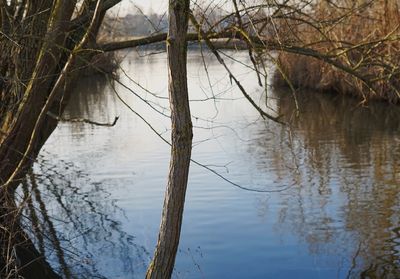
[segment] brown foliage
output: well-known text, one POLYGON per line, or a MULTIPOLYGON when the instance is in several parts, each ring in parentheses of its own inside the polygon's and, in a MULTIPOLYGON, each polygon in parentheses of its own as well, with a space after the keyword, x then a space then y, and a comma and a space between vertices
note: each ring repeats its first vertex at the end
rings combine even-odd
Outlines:
MULTIPOLYGON (((282 71, 287 78, 295 87, 315 89, 321 91, 330 91, 358 96, 365 102, 372 99, 382 99, 394 103, 400 103, 400 6, 399 1, 378 0, 374 1, 355 1, 340 0, 336 1, 320 1, 314 5, 309 5, 310 12, 306 15, 299 12, 289 20, 280 21, 280 34, 293 44, 315 51, 318 55, 313 57, 284 52, 279 53, 278 61, 282 71), (347 70, 340 69, 333 63, 341 65, 347 70)), ((278 82, 283 80, 283 75, 279 76, 278 82)))

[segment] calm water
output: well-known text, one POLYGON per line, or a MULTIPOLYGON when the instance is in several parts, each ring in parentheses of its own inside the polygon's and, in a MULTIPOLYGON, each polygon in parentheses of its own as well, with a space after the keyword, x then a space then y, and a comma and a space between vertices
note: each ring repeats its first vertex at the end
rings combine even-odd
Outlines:
MULTIPOLYGON (((285 127, 262 119, 231 84, 222 67, 207 54, 203 60, 199 52, 190 52, 188 61, 189 85, 193 118, 195 128, 193 159, 211 168, 233 183, 229 183, 202 167, 192 162, 181 239, 174 274, 177 278, 400 278, 400 163, 400 109, 377 103, 365 108, 358 108, 355 100, 305 92, 298 95, 300 113, 296 114, 295 105, 289 92, 277 92, 268 88, 270 113, 282 114, 291 125, 285 127), (207 65, 209 81, 203 64, 207 65)), ((156 243, 169 161, 169 147, 159 136, 169 139, 167 87, 166 54, 142 55, 124 52, 120 82, 111 84, 106 80, 96 77, 82 81, 67 113, 66 117, 83 117, 102 122, 112 122, 115 116, 120 116, 117 126, 111 128, 75 123, 62 123, 45 145, 35 169, 42 196, 59 237, 66 262, 79 277, 143 278, 156 243), (115 92, 138 114, 145 118, 159 135, 121 102, 115 92), (147 103, 134 95, 139 94, 147 103), (138 84, 150 91, 146 93, 138 84), (123 84, 134 90, 129 92, 123 84)), ((255 74, 243 64, 227 62, 254 98, 265 105, 265 91, 258 86, 255 74)), ((244 64, 249 63, 245 53, 228 52, 244 64)), ((48 253, 55 267, 63 266, 56 253, 48 253)))

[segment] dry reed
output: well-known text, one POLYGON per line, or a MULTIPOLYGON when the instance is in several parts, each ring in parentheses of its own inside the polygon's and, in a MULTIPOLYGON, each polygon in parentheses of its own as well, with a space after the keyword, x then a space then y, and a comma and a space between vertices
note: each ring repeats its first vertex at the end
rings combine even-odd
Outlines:
POLYGON ((284 75, 296 88, 306 88, 321 91, 331 91, 360 97, 363 103, 373 99, 385 100, 394 103, 400 103, 400 1, 396 0, 353 1, 340 0, 336 1, 319 1, 315 4, 308 6, 307 14, 299 11, 291 19, 279 22, 281 26, 280 33, 285 37, 285 41, 310 51, 314 54, 308 55, 285 52, 280 52, 278 61, 282 75, 277 75, 276 84, 281 84, 285 82, 284 75))

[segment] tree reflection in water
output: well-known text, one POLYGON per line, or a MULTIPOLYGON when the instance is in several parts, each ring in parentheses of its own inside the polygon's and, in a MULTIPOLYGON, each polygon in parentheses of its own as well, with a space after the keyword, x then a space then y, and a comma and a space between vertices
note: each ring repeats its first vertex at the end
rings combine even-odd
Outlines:
POLYGON ((133 236, 126 233, 122 230, 121 225, 115 218, 125 215, 123 211, 117 207, 107 191, 103 188, 101 184, 91 183, 87 176, 72 163, 58 161, 57 165, 40 157, 34 168, 29 174, 17 196, 17 202, 22 211, 21 225, 28 234, 41 254, 51 263, 55 271, 67 278, 105 278, 101 272, 108 268, 107 273, 116 277, 121 273, 134 275, 136 270, 142 270, 146 268, 146 264, 149 254, 144 247, 135 244, 133 236), (116 267, 121 267, 120 272, 116 267))
MULTIPOLYGON (((305 92, 298 95, 300 113, 296 114, 293 99, 284 97, 277 102, 278 113, 291 123, 290 128, 268 124, 258 121, 248 126, 246 133, 251 134, 254 140, 245 146, 258 168, 258 173, 273 173, 277 185, 295 185, 283 192, 271 193, 267 200, 259 199, 258 215, 263 218, 274 217, 265 212, 277 201, 278 218, 275 229, 280 235, 295 234, 300 240, 296 244, 306 243, 311 254, 323 260, 330 261, 326 266, 345 269, 349 278, 400 278, 400 195, 399 191, 400 177, 400 108, 378 103, 363 108, 357 106, 357 101, 342 97, 305 92)), ((24 209, 21 222, 41 253, 45 255, 56 271, 66 277, 97 278, 105 275, 115 278, 122 274, 143 274, 150 256, 145 248, 134 243, 134 237, 125 233, 119 221, 124 214, 115 204, 101 184, 94 183, 74 164, 57 159, 51 154, 45 154, 39 160, 18 193, 18 201, 24 209), (114 270, 122 265, 122 270, 114 270)), ((66 117, 86 117, 106 122, 115 116, 112 102, 101 94, 106 84, 99 79, 90 79, 83 87, 90 88, 73 100, 67 112, 66 117), (107 113, 103 113, 103 107, 107 107, 107 113)), ((82 125, 70 125, 75 137, 84 133, 78 129, 87 129, 82 125)), ((284 96, 292 96, 287 92, 282 92, 284 96)))
POLYGON ((400 128, 400 107, 375 102, 367 107, 359 107, 357 101, 339 96, 325 95, 312 92, 301 92, 298 96, 300 113, 296 113, 295 104, 289 92, 278 92, 280 99, 277 106, 279 111, 291 125, 289 129, 282 127, 277 130, 260 122, 255 127, 256 139, 249 151, 251 155, 260 160, 271 158, 269 162, 262 161, 257 163, 258 168, 270 168, 274 170, 276 180, 291 185, 294 181, 296 186, 280 196, 279 215, 277 230, 293 232, 309 245, 310 252, 316 254, 330 254, 343 255, 341 262, 351 267, 348 271, 348 278, 400 278, 400 128), (346 258, 348 254, 353 255, 352 259, 346 258), (277 136, 271 138, 271 132, 277 136))

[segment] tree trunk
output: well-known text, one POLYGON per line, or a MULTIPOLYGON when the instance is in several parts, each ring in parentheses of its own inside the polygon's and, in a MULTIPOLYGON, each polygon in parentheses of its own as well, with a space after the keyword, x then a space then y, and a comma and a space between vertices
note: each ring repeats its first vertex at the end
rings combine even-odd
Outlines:
POLYGON ((57 126, 57 121, 46 113, 50 111, 53 115, 60 116, 65 108, 72 93, 71 87, 79 77, 77 69, 84 68, 96 52, 90 50, 95 43, 95 39, 106 10, 101 5, 102 1, 92 1, 100 7, 94 11, 90 22, 84 23, 79 30, 68 34, 70 24, 69 20, 73 13, 77 1, 56 1, 55 7, 48 20, 53 23, 47 32, 47 38, 38 55, 35 68, 31 74, 26 90, 22 94, 22 98, 17 104, 18 109, 14 111, 10 109, 0 119, 0 185, 14 190, 15 186, 19 185, 21 179, 34 160, 43 145, 57 126))
POLYGON ((189 0, 170 0, 169 5, 169 32, 167 40, 168 67, 169 81, 169 93, 172 123, 172 144, 169 175, 165 196, 158 241, 153 259, 148 269, 146 278, 170 278, 172 274, 179 241, 185 200, 192 146, 192 127, 188 96, 186 63, 187 59, 187 46, 186 37, 188 26, 189 0))
MULTIPOLYGON (((81 22, 79 28, 71 29, 71 19, 78 0, 38 0, 25 4, 21 1, 19 8, 24 10, 20 13, 13 5, 16 1, 0 1, 0 30, 5 34, 10 30, 7 40, 0 40, 0 132, 0 278, 12 278, 20 276, 24 278, 62 278, 53 271, 24 230, 20 222, 21 208, 15 206, 14 193, 45 142, 57 126, 57 120, 47 113, 60 117, 72 93, 73 81, 79 78, 79 69, 86 67, 88 62, 97 52, 92 50, 98 30, 108 6, 121 0, 90 0, 93 4, 87 12, 91 15, 81 22), (21 24, 11 15, 19 15, 25 17, 21 24), (16 44, 20 49, 16 51, 16 44), (15 80, 22 82, 11 82, 15 80)), ((71 278, 64 261, 63 270, 64 278, 71 278)), ((83 14, 77 18, 82 18, 87 15, 83 14)))

